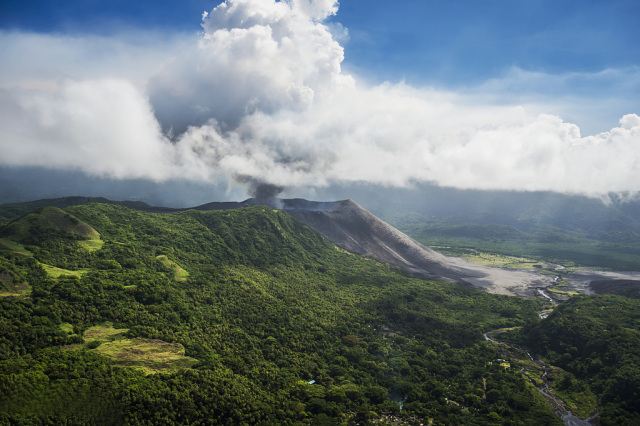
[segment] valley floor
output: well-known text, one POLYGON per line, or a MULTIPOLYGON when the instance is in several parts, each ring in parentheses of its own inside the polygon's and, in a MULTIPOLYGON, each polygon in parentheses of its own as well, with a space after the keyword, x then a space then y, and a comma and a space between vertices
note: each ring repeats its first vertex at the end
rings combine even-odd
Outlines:
MULTIPOLYGON (((510 267, 484 263, 482 258, 478 264, 476 257, 471 260, 460 257, 447 256, 450 266, 474 272, 480 277, 465 277, 464 281, 476 288, 495 294, 526 297, 539 297, 538 290, 553 288, 556 298, 563 299, 574 294, 585 294, 590 295, 608 292, 604 288, 600 291, 595 291, 592 287, 593 282, 603 283, 626 282, 640 283, 640 271, 604 271, 581 269, 570 271, 559 265, 552 265, 552 268, 536 269, 522 269, 510 267), (559 275, 553 275, 555 270, 559 275)), ((533 261, 522 259, 522 265, 527 266, 533 261)))

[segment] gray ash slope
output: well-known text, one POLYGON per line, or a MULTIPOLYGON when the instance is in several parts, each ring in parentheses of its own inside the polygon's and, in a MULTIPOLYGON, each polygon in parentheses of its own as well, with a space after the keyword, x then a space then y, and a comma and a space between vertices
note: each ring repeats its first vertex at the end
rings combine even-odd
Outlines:
POLYGON ((351 200, 346 200, 329 203, 309 203, 302 200, 284 200, 285 210, 297 219, 311 227, 334 244, 352 253, 372 258, 402 269, 415 276, 448 281, 463 282, 464 277, 482 277, 478 272, 451 265, 448 258, 417 242, 378 218, 351 200))

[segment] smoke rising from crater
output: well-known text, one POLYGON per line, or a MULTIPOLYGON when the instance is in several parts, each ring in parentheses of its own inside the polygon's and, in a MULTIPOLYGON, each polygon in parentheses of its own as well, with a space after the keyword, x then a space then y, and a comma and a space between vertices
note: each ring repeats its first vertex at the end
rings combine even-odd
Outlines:
POLYGON ((250 194, 254 197, 258 199, 265 199, 276 198, 284 189, 284 187, 274 185, 266 183, 259 183, 254 187, 250 189, 250 194))
MULTIPOLYGON (((70 79, 16 72, 0 86, 1 164, 79 170, 91 175, 123 179, 137 178, 158 181, 181 179, 208 182, 230 181, 246 186, 248 193, 258 198, 275 199, 282 188, 316 188, 333 184, 367 182, 384 186, 406 187, 420 181, 461 188, 520 190, 545 190, 592 194, 640 190, 640 116, 631 113, 621 118, 618 128, 592 136, 583 136, 578 126, 520 105, 496 105, 444 90, 389 83, 367 86, 342 70, 344 51, 324 19, 337 13, 338 5, 335 0, 226 0, 204 16, 200 38, 175 42, 165 55, 149 54, 144 69, 154 69, 145 79, 136 72, 101 75, 96 65, 85 79, 79 69, 70 79)), ((65 40, 51 39, 45 44, 48 51, 62 50, 65 40)), ((74 42, 88 44, 80 51, 91 51, 92 40, 74 42)), ((3 58, 4 64, 14 64, 19 58, 3 58)), ((0 39, 17 38, 0 32, 0 39)))
POLYGON ((277 198, 285 188, 283 187, 260 181, 248 176, 235 176, 234 179, 246 186, 248 194, 252 197, 250 202, 256 205, 266 205, 276 209, 280 209, 284 208, 283 200, 277 198))

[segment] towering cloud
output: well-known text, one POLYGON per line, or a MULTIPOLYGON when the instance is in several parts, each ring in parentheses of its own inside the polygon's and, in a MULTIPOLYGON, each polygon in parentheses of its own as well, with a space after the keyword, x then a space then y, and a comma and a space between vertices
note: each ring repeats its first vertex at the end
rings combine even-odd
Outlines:
POLYGON ((90 79, 60 80, 57 75, 46 81, 40 74, 36 85, 33 76, 13 76, 12 84, 5 84, 0 99, 0 163, 76 169, 96 175, 118 178, 145 178, 159 181, 177 178, 215 182, 230 180, 247 185, 249 191, 271 197, 282 188, 311 187, 360 181, 389 186, 406 186, 416 182, 430 182, 461 188, 547 190, 594 194, 640 190, 640 116, 633 114, 625 115, 616 129, 592 136, 582 136, 579 128, 554 115, 533 113, 520 106, 493 105, 450 92, 398 84, 364 85, 340 68, 345 53, 324 20, 338 11, 336 0, 228 0, 203 15, 203 33, 186 50, 183 43, 174 43, 181 49, 171 49, 146 80, 121 72, 117 78, 92 74, 90 79))
POLYGON ((150 84, 151 100, 161 121, 179 134, 189 125, 200 125, 213 118, 235 128, 244 116, 257 112, 273 113, 283 109, 303 110, 312 105, 318 94, 352 84, 352 78, 341 74, 340 65, 343 59, 343 48, 333 39, 329 29, 319 21, 337 12, 336 2, 299 0, 283 2, 256 0, 226 1, 204 16, 202 27, 205 31, 196 48, 183 57, 179 57, 152 79, 150 84))

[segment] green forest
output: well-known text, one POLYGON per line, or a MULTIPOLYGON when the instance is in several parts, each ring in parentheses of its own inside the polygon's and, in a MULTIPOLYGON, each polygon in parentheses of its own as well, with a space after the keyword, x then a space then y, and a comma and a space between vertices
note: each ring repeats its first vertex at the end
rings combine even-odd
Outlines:
POLYGON ((602 425, 640 422, 638 348, 640 324, 636 294, 573 298, 557 307, 547 319, 540 321, 538 313, 549 306, 538 300, 494 295, 458 285, 416 279, 380 263, 344 252, 285 212, 260 206, 232 210, 150 213, 115 204, 95 203, 61 208, 40 206, 36 211, 5 220, 0 233, 0 424, 316 424, 329 425, 401 422, 405 424, 550 425, 563 424, 531 382, 506 358, 502 349, 482 336, 487 330, 510 329, 504 339, 532 348, 563 371, 561 388, 587 388, 602 400, 602 425))
POLYGON ((563 376, 556 386, 559 391, 582 392, 589 390, 598 396, 600 408, 599 418, 602 424, 620 425, 627 424, 640 424, 640 309, 640 293, 637 289, 616 294, 593 296, 576 296, 558 306, 546 320, 536 324, 531 324, 510 338, 529 347, 568 373, 563 376))

